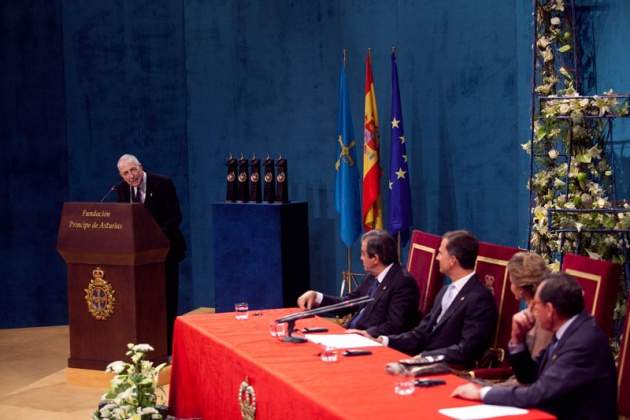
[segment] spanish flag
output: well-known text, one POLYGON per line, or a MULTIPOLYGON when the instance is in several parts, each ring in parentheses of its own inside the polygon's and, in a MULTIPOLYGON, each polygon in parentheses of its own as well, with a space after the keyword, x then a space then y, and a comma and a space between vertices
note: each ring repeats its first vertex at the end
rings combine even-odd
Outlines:
POLYGON ((371 64, 371 50, 368 50, 366 58, 366 79, 365 90, 364 135, 363 186, 363 201, 362 212, 364 229, 366 232, 375 229, 383 229, 383 224, 382 207, 380 185, 380 179, 382 174, 382 170, 380 166, 380 147, 379 130, 376 99, 371 64))

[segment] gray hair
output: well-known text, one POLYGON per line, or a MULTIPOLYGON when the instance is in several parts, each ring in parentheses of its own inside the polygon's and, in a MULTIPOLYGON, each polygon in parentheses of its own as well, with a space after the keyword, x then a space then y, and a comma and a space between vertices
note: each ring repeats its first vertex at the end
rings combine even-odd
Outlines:
POLYGON ((134 155, 130 154, 125 154, 120 157, 118 161, 117 166, 120 172, 120 167, 123 162, 130 162, 137 166, 141 164, 140 163, 139 161, 134 155))

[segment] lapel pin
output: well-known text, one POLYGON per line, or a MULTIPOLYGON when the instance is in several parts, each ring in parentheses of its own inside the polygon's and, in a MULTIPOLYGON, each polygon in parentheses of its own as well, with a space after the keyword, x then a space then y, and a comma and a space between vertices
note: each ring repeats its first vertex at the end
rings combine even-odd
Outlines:
POLYGON ((465 297, 463 295, 460 299, 460 301, 464 301, 465 297))

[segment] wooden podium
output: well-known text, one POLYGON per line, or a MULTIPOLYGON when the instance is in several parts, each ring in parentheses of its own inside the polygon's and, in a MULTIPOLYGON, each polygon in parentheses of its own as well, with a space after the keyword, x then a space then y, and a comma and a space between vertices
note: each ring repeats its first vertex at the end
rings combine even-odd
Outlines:
POLYGON ((109 363, 116 360, 128 361, 126 354, 128 343, 149 343, 155 350, 147 355, 155 363, 168 362, 168 356, 166 332, 165 283, 164 263, 169 247, 168 240, 143 204, 111 203, 64 203, 59 230, 57 249, 67 264, 68 278, 68 302, 70 341, 70 356, 67 363, 70 368, 104 370, 109 363))

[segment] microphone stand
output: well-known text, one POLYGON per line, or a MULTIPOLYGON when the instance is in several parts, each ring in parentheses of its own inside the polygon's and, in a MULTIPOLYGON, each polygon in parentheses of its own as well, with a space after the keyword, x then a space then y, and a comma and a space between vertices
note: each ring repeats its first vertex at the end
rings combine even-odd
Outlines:
POLYGON ((292 318, 292 320, 287 321, 287 327, 288 335, 282 338, 281 341, 284 342, 288 342, 296 344, 304 343, 308 341, 307 339, 303 337, 293 336, 292 333, 293 332, 298 330, 295 328, 295 324, 296 320, 292 318))
POLYGON ((288 335, 284 337, 281 341, 295 343, 304 343, 308 340, 306 338, 293 336, 292 332, 297 331, 295 328, 295 320, 313 317, 318 314, 341 309, 351 308, 374 300, 375 299, 368 296, 364 296, 362 297, 332 305, 321 307, 298 313, 289 315, 279 318, 274 322, 279 323, 287 322, 287 327, 288 335))

